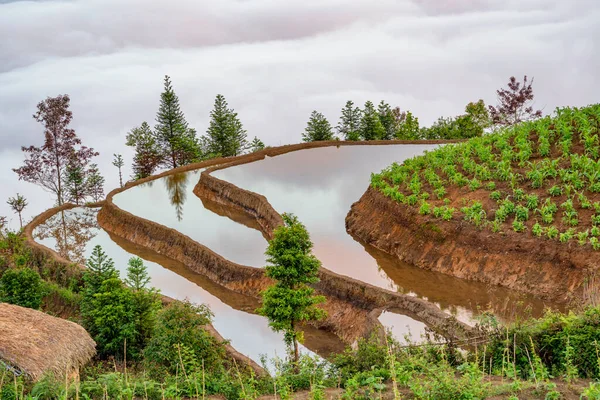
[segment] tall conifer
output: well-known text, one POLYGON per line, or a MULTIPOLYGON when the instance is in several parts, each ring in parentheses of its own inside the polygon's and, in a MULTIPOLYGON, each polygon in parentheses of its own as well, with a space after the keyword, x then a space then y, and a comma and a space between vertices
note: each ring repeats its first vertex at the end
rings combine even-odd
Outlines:
POLYGON ((362 139, 367 140, 375 140, 382 139, 385 134, 385 130, 380 120, 379 115, 372 102, 367 100, 364 107, 360 125, 360 135, 362 139))
POLYGON ((362 113, 359 107, 354 107, 354 103, 349 100, 341 111, 341 115, 340 120, 336 128, 337 132, 346 140, 360 140, 360 136, 359 131, 360 127, 361 115, 362 113))

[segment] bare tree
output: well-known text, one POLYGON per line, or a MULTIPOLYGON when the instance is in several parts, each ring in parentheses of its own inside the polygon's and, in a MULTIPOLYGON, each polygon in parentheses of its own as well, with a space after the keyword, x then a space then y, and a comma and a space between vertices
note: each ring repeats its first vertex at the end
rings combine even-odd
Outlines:
POLYGON ((49 97, 37 105, 37 111, 32 117, 44 126, 44 133, 45 139, 42 147, 31 146, 27 147, 22 147, 22 151, 26 153, 27 157, 22 167, 12 170, 19 175, 19 179, 36 184, 56 195, 58 205, 62 205, 64 201, 63 179, 66 167, 75 157, 84 168, 92 157, 99 154, 92 149, 81 145, 81 141, 77 136, 74 130, 69 127, 72 117, 72 113, 69 109, 70 99, 68 95, 60 95, 56 97, 49 97))
POLYGON ((120 187, 123 187, 122 172, 122 167, 124 166, 124 162, 123 158, 121 154, 114 154, 114 158, 112 164, 114 166, 118 168, 119 173, 119 177, 120 187))
POLYGON ((532 85, 534 80, 528 81, 527 76, 524 76, 523 82, 518 82, 514 76, 509 79, 508 89, 504 88, 497 90, 498 107, 489 106, 490 115, 493 125, 510 126, 521 122, 538 118, 542 116, 541 110, 534 111, 533 106, 534 95, 532 85))
POLYGON ((20 226, 22 229, 23 225, 22 216, 22 212, 26 207, 28 204, 26 198, 18 193, 17 193, 16 197, 10 197, 7 202, 13 211, 17 213, 19 217, 20 222, 20 226))

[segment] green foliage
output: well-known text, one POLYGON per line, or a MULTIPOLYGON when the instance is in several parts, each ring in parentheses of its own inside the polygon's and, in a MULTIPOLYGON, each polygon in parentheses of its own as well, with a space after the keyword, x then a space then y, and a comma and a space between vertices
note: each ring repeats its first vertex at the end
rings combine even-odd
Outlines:
POLYGON ((389 104, 382 100, 381 101, 378 106, 379 119, 383 128, 383 133, 380 138, 384 140, 388 140, 393 139, 396 133, 396 129, 395 125, 396 123, 394 114, 389 104))
POLYGON ((371 101, 367 101, 364 106, 360 123, 359 130, 359 136, 364 140, 378 140, 383 138, 386 134, 385 129, 382 124, 377 111, 371 101))
POLYGON ((421 139, 421 133, 419 127, 419 122, 418 118, 413 116, 413 114, 409 111, 404 112, 400 112, 399 107, 393 110, 395 118, 395 127, 396 125, 395 137, 396 139, 409 140, 416 140, 421 139))
POLYGON ((224 345, 211 336, 203 327, 211 322, 212 315, 207 306, 193 304, 187 301, 182 302, 176 301, 163 308, 158 314, 154 332, 144 352, 145 360, 149 367, 163 367, 172 373, 176 373, 180 359, 180 351, 176 345, 184 346, 199 364, 203 359, 205 370, 214 373, 222 371, 225 354, 224 345))
POLYGON ((194 130, 190 129, 183 113, 180 108, 178 96, 174 92, 169 76, 165 76, 164 83, 164 89, 161 95, 161 99, 159 109, 156 116, 156 124, 154 130, 154 135, 155 141, 161 153, 163 163, 173 168, 190 163, 199 158, 200 149, 196 138, 196 134, 194 130))
POLYGON ((135 314, 133 294, 118 277, 105 279, 91 296, 86 282, 86 291, 82 301, 82 313, 86 330, 90 333, 96 342, 99 356, 103 357, 114 356, 122 359, 126 352, 135 355, 141 350, 135 347, 136 332, 135 327, 135 314))
POLYGON ((313 110, 304 132, 302 134, 302 139, 304 142, 325 141, 334 139, 333 132, 330 124, 323 114, 313 110))
POLYGON ((338 134, 346 140, 356 141, 360 139, 360 125, 361 121, 362 113, 359 107, 354 107, 354 103, 351 101, 347 101, 344 107, 341 111, 340 121, 336 127, 338 134))
POLYGON ((39 309, 41 305, 43 297, 45 293, 44 286, 39 274, 35 271, 29 268, 21 268, 19 269, 10 269, 4 272, 0 279, 0 302, 4 302, 34 309, 39 309))
POLYGON ((268 264, 265 268, 265 274, 277 282, 262 293, 263 305, 257 311, 268 318, 270 327, 278 332, 284 332, 284 340, 288 346, 294 345, 294 358, 298 361, 298 351, 297 342, 302 340, 302 335, 298 328, 298 324, 302 322, 321 319, 325 317, 325 311, 315 306, 325 301, 325 297, 314 295, 314 289, 307 285, 318 282, 318 271, 321 265, 318 259, 312 255, 312 243, 306 229, 293 214, 283 214, 284 225, 275 229, 273 238, 269 242, 266 252, 268 264))
POLYGON ((212 156, 233 156, 241 154, 248 146, 246 139, 247 135, 235 111, 229 108, 228 104, 223 95, 218 94, 215 99, 213 110, 210 113, 210 121, 205 138, 205 142, 206 152, 212 156))
POLYGON ((135 152, 132 165, 133 175, 133 179, 141 179, 152 175, 161 163, 162 159, 161 149, 148 123, 144 121, 140 127, 133 128, 126 136, 126 145, 134 148, 135 152))
POLYGON ((136 324, 138 316, 135 309, 133 292, 127 288, 121 280, 112 260, 105 253, 100 246, 96 246, 88 260, 87 269, 84 274, 84 287, 81 305, 81 313, 84 326, 97 343, 97 349, 100 356, 105 357, 111 355, 123 357, 128 346, 128 352, 135 357, 139 354, 139 335, 136 331, 136 324))
POLYGON ((249 148, 251 152, 256 152, 265 148, 265 144, 257 137, 255 136, 251 143, 250 141, 249 148))
POLYGON ((146 346, 152 335, 155 324, 157 312, 160 310, 161 306, 159 295, 157 291, 148 287, 150 280, 147 269, 139 257, 134 257, 129 260, 127 274, 125 281, 132 293, 133 320, 134 328, 134 335, 128 345, 130 349, 129 353, 134 358, 139 357, 141 350, 146 346))
POLYGON ((499 371, 502 369, 502 355, 507 347, 516 352, 516 369, 523 378, 531 378, 544 379, 550 375, 556 376, 565 375, 572 377, 576 375, 585 378, 600 377, 598 358, 598 343, 600 343, 600 309, 596 307, 589 307, 579 314, 572 313, 566 314, 549 311, 541 318, 534 320, 524 321, 498 333, 488 345, 486 359, 492 361, 493 367, 499 371), (511 339, 509 343, 505 342, 507 338, 511 339))

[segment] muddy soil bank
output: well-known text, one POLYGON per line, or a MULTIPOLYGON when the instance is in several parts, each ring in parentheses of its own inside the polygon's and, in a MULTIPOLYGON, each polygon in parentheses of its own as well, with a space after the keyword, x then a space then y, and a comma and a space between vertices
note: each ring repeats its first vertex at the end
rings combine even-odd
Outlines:
POLYGON ((524 240, 518 235, 497 235, 485 230, 479 230, 463 221, 446 222, 419 215, 416 209, 407 207, 387 198, 377 190, 370 187, 352 207, 346 218, 347 231, 362 242, 370 245, 403 261, 424 269, 445 273, 459 278, 500 285, 558 303, 572 303, 580 301, 584 295, 584 283, 591 275, 584 258, 577 255, 576 243, 567 252, 549 241, 537 240, 524 240))
MULTIPOLYGON (((107 202, 98 215, 98 221, 104 230, 127 241, 148 249, 183 264, 194 273, 202 275, 213 282, 229 290, 258 300, 262 291, 272 284, 271 280, 265 276, 263 270, 234 263, 225 259, 204 246, 175 230, 142 218, 133 215, 115 206, 111 201, 107 202)), ((335 298, 328 297, 328 302, 322 307, 329 313, 326 320, 315 323, 315 326, 333 332, 345 342, 349 344, 355 342, 358 338, 367 336, 377 328, 382 331, 381 325, 377 319, 378 315, 371 314, 372 309, 367 310, 352 303, 335 298)))

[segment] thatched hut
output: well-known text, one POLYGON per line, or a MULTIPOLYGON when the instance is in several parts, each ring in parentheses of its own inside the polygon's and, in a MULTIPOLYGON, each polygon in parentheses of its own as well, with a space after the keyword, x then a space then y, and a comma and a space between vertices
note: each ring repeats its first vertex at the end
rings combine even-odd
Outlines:
POLYGON ((42 312, 5 303, 0 303, 0 360, 27 375, 35 381, 47 373, 52 373, 59 377, 77 370, 91 359, 95 352, 95 342, 85 330, 77 324, 60 318, 53 317, 42 312))

